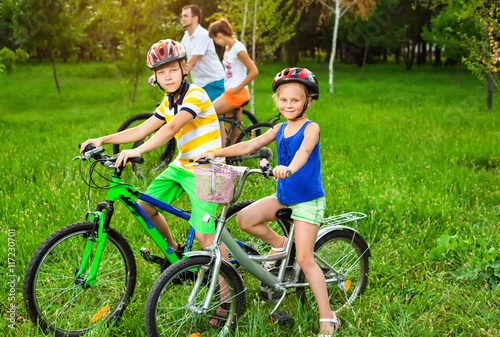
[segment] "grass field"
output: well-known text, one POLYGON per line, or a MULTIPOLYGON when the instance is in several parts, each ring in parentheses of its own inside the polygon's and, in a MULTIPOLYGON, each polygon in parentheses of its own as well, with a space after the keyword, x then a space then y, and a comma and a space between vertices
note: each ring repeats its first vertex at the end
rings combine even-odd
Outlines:
MULTIPOLYGON (((317 75, 321 88, 320 98, 308 112, 308 117, 320 124, 323 179, 329 215, 358 210, 369 215, 368 219, 360 224, 359 230, 371 245, 372 256, 368 288, 352 309, 340 313, 343 336, 500 336, 500 288, 491 290, 500 279, 500 96, 496 93, 493 112, 486 112, 486 87, 467 73, 459 83, 455 69, 424 67, 407 72, 401 64, 368 65, 363 82, 359 82, 360 69, 353 66, 336 65, 335 96, 328 93, 328 73, 326 64, 302 62, 317 75)), ((41 334, 27 318, 22 299, 22 284, 26 266, 37 247, 48 235, 64 225, 83 220, 87 207, 86 188, 79 175, 77 162, 70 160, 79 154, 76 145, 88 138, 114 132, 125 119, 134 114, 153 110, 154 102, 145 83, 140 86, 136 103, 130 104, 131 92, 122 82, 114 65, 110 63, 84 64, 57 64, 62 93, 57 95, 50 64, 32 62, 17 68, 15 73, 0 79, 0 188, 1 232, 0 275, 2 282, 0 302, 0 330, 4 336, 33 336, 41 334), (15 322, 11 330, 9 321, 12 304, 15 308, 15 322), (7 247, 14 248, 15 256, 9 255, 7 247), (15 288, 6 282, 15 279, 15 288), (8 257, 14 258, 15 264, 10 264, 8 257)), ((121 206, 117 208, 113 224, 131 243, 138 265, 138 281, 135 294, 122 319, 93 336, 145 336, 143 313, 147 295, 160 271, 140 259, 139 247, 153 245, 121 206)), ((237 336, 317 336, 318 315, 296 308, 295 298, 291 295, 282 309, 294 314, 295 323, 291 328, 272 325, 267 316, 273 307, 261 301, 254 283, 249 285, 247 310, 238 325, 237 336)), ((255 91, 256 115, 262 122, 275 114, 270 89, 273 76, 286 65, 272 62, 260 66, 255 91)), ((258 198, 271 193, 274 186, 263 183, 247 191, 245 198, 258 198)), ((170 223, 177 233, 185 232, 188 225, 175 220, 170 223)), ((94 191, 91 203, 103 200, 103 192, 94 191)), ((177 206, 186 207, 186 199, 181 199, 177 206)))

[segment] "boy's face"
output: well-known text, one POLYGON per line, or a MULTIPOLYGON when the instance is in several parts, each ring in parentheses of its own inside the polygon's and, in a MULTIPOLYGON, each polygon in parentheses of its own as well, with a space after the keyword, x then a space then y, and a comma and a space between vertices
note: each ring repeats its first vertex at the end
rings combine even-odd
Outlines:
POLYGON ((284 117, 288 120, 296 118, 303 110, 306 98, 305 89, 301 84, 292 83, 281 84, 278 99, 278 107, 281 114, 284 117))
POLYGON ((187 74, 187 65, 182 71, 181 66, 182 62, 175 61, 159 67, 155 71, 156 79, 159 85, 166 91, 170 93, 175 92, 180 86, 182 82, 183 78, 183 72, 184 70, 184 74, 187 74))

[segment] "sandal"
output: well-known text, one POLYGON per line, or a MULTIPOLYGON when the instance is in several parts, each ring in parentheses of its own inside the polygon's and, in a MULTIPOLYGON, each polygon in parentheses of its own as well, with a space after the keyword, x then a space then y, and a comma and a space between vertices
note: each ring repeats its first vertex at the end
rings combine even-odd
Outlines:
MULTIPOLYGON (((288 242, 288 238, 285 236, 283 236, 284 240, 283 246, 278 248, 272 247, 273 254, 269 253, 268 254, 268 255, 272 255, 276 253, 284 252, 286 250, 286 246, 288 242)), ((278 261, 276 260, 272 261, 266 261, 262 263, 262 267, 268 270, 274 268, 276 265, 278 261)))
MULTIPOLYGON (((320 317, 319 323, 324 322, 330 323, 333 328, 334 328, 334 332, 338 331, 340 327, 340 320, 332 310, 333 318, 325 318, 321 319, 320 317)), ((330 334, 319 334, 318 337, 331 337, 334 335, 330 334)))
POLYGON ((212 315, 208 323, 211 328, 213 328, 222 327, 225 323, 226 319, 223 317, 228 313, 229 307, 229 303, 222 303, 212 315), (220 310, 221 309, 225 311, 225 313, 224 314, 220 314, 216 312, 220 310), (217 322, 212 324, 213 320, 217 322))

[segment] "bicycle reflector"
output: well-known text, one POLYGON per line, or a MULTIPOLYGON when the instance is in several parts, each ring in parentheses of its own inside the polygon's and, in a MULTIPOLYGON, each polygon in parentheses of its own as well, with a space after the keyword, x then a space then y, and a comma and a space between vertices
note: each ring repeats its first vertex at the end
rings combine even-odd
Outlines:
POLYGON ((346 293, 350 288, 351 284, 351 282, 352 281, 348 280, 344 283, 344 289, 346 293))
POLYGON ((106 306, 100 310, 92 317, 91 322, 94 323, 98 320, 105 314, 110 310, 110 306, 108 305, 106 306))

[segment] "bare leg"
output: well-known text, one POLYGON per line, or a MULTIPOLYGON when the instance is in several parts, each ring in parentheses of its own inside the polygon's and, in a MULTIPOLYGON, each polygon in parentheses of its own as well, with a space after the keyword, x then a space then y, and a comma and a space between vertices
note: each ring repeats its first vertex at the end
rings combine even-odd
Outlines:
POLYGON ((250 205, 239 212, 236 220, 239 227, 244 231, 269 244, 273 247, 282 247, 284 239, 267 226, 267 224, 263 221, 274 221, 278 220, 276 217, 276 212, 280 209, 284 208, 285 206, 279 203, 275 197, 267 197, 262 199, 261 199, 250 205))
POLYGON ((178 247, 178 244, 174 240, 172 236, 167 222, 164 217, 160 214, 156 208, 148 204, 141 201, 138 201, 139 206, 141 207, 160 233, 165 239, 170 247, 175 251, 178 247))
MULTIPOLYGON (((233 132, 231 136, 230 143, 231 145, 235 144, 237 139, 240 134, 240 129, 235 125, 233 128, 233 132)), ((237 123, 241 122, 242 118, 242 108, 239 108, 237 113, 236 120, 237 123)))
MULTIPOLYGON (((295 236, 295 240, 297 255, 297 262, 304 273, 309 283, 318 304, 320 318, 332 318, 332 312, 328 298, 328 294, 324 274, 316 262, 313 255, 315 243, 319 227, 313 224, 298 220, 294 220, 296 232, 295 236)), ((334 330, 330 323, 320 322, 320 334, 332 334, 334 330)))

